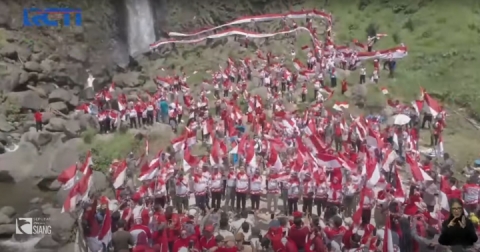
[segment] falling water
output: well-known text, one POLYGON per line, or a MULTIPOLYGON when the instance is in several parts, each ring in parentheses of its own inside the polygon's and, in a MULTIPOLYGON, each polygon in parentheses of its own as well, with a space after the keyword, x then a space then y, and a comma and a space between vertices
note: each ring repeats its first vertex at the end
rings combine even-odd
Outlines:
POLYGON ((126 7, 128 20, 127 21, 128 28, 127 30, 129 51, 130 55, 134 57, 149 50, 149 45, 154 42, 155 42, 154 19, 151 7, 149 0, 125 0, 126 7))

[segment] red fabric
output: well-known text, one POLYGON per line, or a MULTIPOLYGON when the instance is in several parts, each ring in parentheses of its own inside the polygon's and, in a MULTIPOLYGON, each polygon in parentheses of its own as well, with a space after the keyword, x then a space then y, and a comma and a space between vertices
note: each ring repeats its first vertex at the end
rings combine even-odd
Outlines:
POLYGON ((351 249, 352 247, 351 242, 351 238, 353 234, 352 228, 349 229, 345 232, 343 236, 342 243, 343 243, 345 248, 347 249, 351 249))
POLYGON ((202 250, 204 249, 208 250, 216 246, 217 246, 217 244, 214 237, 213 236, 208 239, 206 237, 202 236, 200 239, 200 247, 202 250))
POLYGON ((139 234, 137 238, 137 244, 142 245, 148 244, 148 240, 151 239, 152 239, 152 234, 150 230, 147 226, 140 224, 136 224, 135 226, 134 224, 130 230, 130 232, 137 229, 139 230, 143 230, 145 233, 145 241, 142 240, 143 237, 141 235, 142 233, 139 234))
POLYGON ((190 244, 190 240, 193 240, 194 242, 194 248, 201 250, 200 249, 198 242, 198 241, 195 237, 191 236, 184 239, 181 238, 177 238, 174 243, 173 246, 173 251, 171 252, 178 252, 182 247, 186 247, 188 248, 190 244))
POLYGON ((226 248, 228 247, 220 247, 215 251, 218 252, 238 252, 238 248, 236 247, 226 248))
POLYGON ((306 227, 298 227, 295 225, 293 225, 290 229, 288 233, 288 238, 295 243, 295 244, 298 249, 302 249, 305 247, 306 239, 309 233, 309 229, 306 227))
POLYGON ((42 113, 38 112, 35 112, 34 117, 35 117, 35 121, 38 122, 42 122, 42 113))
POLYGON ((340 228, 334 228, 328 227, 324 228, 324 232, 328 239, 332 240, 333 238, 334 237, 340 234, 345 233, 346 233, 347 229, 343 226, 338 227, 340 228))
MULTIPOLYGON (((175 241, 180 234, 181 227, 181 223, 179 218, 177 214, 172 214, 170 221, 170 222, 175 224, 174 225, 172 228, 167 228, 165 229, 167 236, 168 241, 171 242, 175 241)), ((165 216, 166 215, 159 215, 157 219, 157 223, 164 223, 168 224, 167 220, 165 216)))
POLYGON ((339 124, 336 124, 335 127, 335 135, 338 136, 342 136, 342 130, 339 124))

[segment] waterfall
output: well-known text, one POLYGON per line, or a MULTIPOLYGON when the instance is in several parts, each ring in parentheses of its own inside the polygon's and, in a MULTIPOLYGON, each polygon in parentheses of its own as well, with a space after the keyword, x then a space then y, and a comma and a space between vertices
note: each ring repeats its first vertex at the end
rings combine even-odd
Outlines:
POLYGON ((126 7, 128 20, 127 21, 127 28, 128 42, 129 52, 132 57, 136 56, 149 50, 149 45, 154 42, 156 38, 154 28, 154 19, 152 11, 150 4, 150 0, 125 0, 126 7))

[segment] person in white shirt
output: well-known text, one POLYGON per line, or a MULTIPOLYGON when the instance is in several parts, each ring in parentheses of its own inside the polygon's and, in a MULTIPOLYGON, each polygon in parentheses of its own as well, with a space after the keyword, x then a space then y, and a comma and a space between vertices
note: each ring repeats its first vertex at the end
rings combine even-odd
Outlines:
POLYGON ((366 81, 366 68, 362 65, 360 69, 360 78, 359 82, 360 84, 364 84, 366 81))

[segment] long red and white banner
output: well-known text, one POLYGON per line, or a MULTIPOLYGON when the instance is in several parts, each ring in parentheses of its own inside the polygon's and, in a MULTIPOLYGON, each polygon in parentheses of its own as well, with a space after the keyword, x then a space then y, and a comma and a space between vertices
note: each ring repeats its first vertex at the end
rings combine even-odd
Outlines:
POLYGON ((262 22, 276 20, 285 18, 290 19, 313 18, 320 18, 331 24, 332 15, 328 13, 320 11, 313 9, 315 10, 293 11, 287 13, 279 14, 268 14, 252 16, 246 16, 242 17, 230 22, 215 27, 207 28, 202 29, 196 32, 187 33, 171 32, 168 35, 172 37, 187 37, 201 35, 201 34, 221 28, 236 25, 249 23, 256 22, 262 22))
MULTIPOLYGON (((313 46, 318 45, 317 39, 307 27, 299 27, 289 30, 271 33, 259 33, 236 28, 231 28, 215 34, 206 35, 191 39, 184 39, 184 38, 198 35, 224 27, 252 22, 263 21, 267 21, 284 18, 284 17, 293 18, 320 17, 330 23, 331 21, 331 15, 317 10, 311 10, 309 11, 291 12, 284 14, 270 14, 244 17, 216 27, 201 30, 201 31, 193 33, 186 33, 170 32, 169 35, 172 36, 183 37, 178 39, 170 39, 156 42, 150 45, 150 49, 152 50, 158 47, 169 44, 195 44, 210 39, 216 39, 234 35, 244 36, 250 38, 266 38, 298 32, 307 32, 311 38, 313 46)), ((397 59, 402 58, 408 55, 408 48, 402 44, 400 46, 388 49, 371 52, 357 52, 357 59, 362 60, 367 60, 376 58, 381 59, 386 59, 390 58, 397 59)), ((349 58, 352 53, 348 50, 344 51, 344 49, 339 50, 343 46, 335 46, 337 52, 343 54, 344 58, 349 58)))

